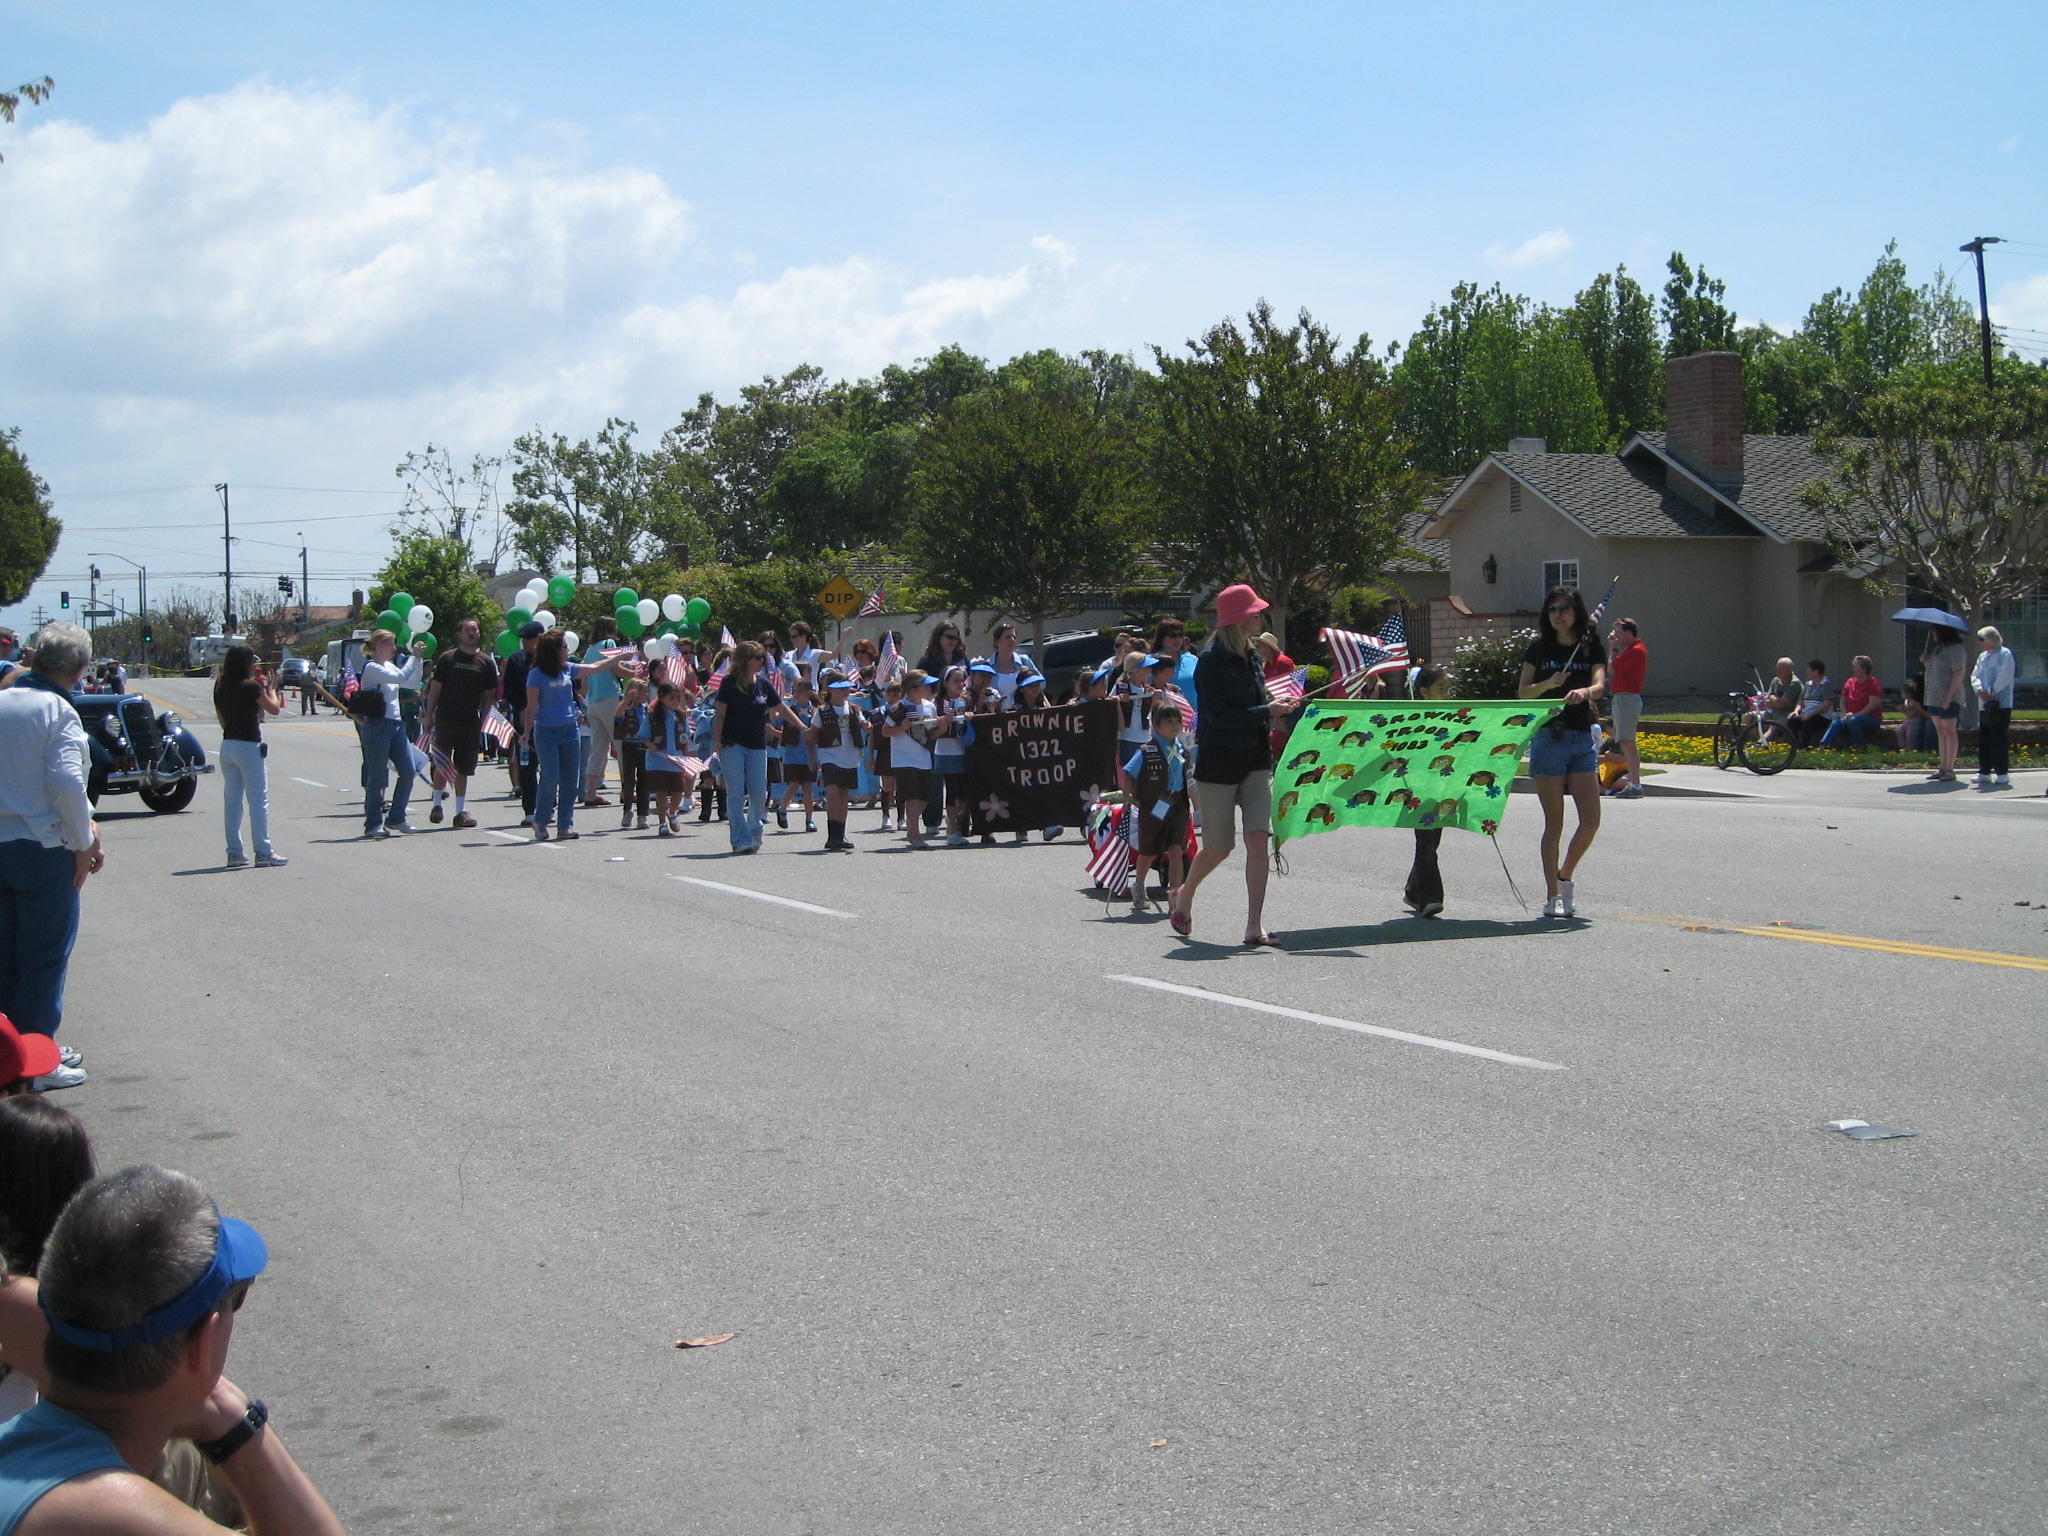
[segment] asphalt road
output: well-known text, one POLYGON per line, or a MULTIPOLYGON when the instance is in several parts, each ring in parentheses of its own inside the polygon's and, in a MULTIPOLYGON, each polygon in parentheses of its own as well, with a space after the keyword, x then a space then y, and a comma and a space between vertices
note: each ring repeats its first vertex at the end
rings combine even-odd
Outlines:
MULTIPOLYGON (((334 715, 269 733, 279 871, 223 871, 217 778, 181 816, 103 805, 109 867, 89 888, 66 1025, 93 1078, 68 1095, 113 1165, 151 1159, 189 1170, 268 1236, 274 1266, 241 1316, 231 1366, 358 1532, 2024 1532, 2048 1529, 2048 1299, 2041 1246, 2048 799, 1916 791, 1908 780, 1671 776, 1770 797, 1616 803, 1579 883, 1582 922, 1542 922, 1515 903, 1488 842, 1447 838, 1448 917, 1428 924, 1399 915, 1407 838, 1357 829, 1297 842, 1268 909, 1283 952, 1178 943, 1161 920, 1105 919, 1075 843, 907 854, 854 821, 861 854, 825 857, 798 832, 734 860, 718 827, 663 843, 588 813, 572 846, 521 842, 501 775, 486 775, 482 830, 362 843, 353 733, 334 715), (1856 1143, 1819 1127, 1850 1115, 1917 1130, 1916 1139, 1856 1143), (1319 1017, 1479 1047, 1535 1066, 1331 1026, 1319 1017), (1131 976, 1316 1016, 1264 1011, 1116 979, 1131 976), (728 1332, 732 1342, 685 1353, 676 1339, 728 1332)), ((1234 940, 1243 914, 1236 865, 1206 888, 1197 938, 1234 940)), ((1513 800, 1500 844, 1534 905, 1536 805, 1513 800)))

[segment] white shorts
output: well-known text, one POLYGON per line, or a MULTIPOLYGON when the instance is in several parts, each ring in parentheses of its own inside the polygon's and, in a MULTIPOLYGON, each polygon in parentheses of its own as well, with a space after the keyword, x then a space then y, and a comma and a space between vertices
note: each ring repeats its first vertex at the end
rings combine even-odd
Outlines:
POLYGON ((1642 710, 1642 696, 1638 693, 1617 693, 1612 696, 1612 712, 1617 743, 1635 741, 1642 710))

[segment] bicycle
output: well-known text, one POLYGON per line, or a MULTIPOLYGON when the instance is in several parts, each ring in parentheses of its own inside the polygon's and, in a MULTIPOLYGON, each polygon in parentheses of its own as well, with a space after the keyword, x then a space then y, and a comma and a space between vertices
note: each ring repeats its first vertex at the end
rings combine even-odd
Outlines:
POLYGON ((1717 770, 1731 768, 1737 761, 1759 776, 1774 776, 1793 765, 1798 751, 1788 726, 1778 726, 1774 734, 1766 718, 1770 703, 1760 676, 1752 669, 1754 691, 1738 690, 1728 693, 1729 705, 1716 720, 1713 742, 1713 759, 1717 770))

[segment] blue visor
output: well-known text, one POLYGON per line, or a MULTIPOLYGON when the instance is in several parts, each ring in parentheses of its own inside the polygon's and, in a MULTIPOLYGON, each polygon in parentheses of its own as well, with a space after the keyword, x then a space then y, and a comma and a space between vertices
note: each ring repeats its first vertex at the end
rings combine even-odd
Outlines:
POLYGON ((234 1218, 220 1217, 213 1260, 206 1272, 183 1294, 150 1313, 134 1326, 108 1331, 85 1328, 61 1320, 49 1311, 46 1299, 42 1301, 45 1318, 54 1333, 77 1347, 104 1353, 162 1340, 185 1330, 217 1308, 224 1297, 238 1285, 254 1280, 268 1264, 267 1245, 253 1226, 234 1218))
POLYGON ((977 660, 970 665, 968 669, 970 673, 977 673, 992 676, 996 675, 996 668, 990 663, 984 660, 977 660))

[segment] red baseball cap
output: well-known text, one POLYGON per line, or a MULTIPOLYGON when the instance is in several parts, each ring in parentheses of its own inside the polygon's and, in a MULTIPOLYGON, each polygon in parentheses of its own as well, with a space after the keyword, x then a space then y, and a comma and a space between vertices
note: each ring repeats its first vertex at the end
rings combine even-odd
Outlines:
POLYGON ((0 1087, 24 1078, 32 1079, 54 1072, 60 1063, 60 1051, 52 1037, 38 1033, 21 1034, 4 1014, 0 1014, 0 1087))

